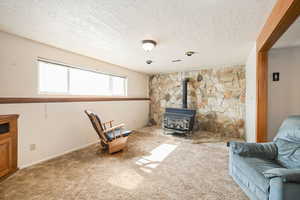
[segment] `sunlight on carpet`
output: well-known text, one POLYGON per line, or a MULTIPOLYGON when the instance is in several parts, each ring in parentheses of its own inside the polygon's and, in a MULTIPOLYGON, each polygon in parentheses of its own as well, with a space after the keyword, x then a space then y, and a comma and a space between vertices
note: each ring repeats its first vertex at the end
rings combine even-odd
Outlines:
POLYGON ((151 170, 149 169, 153 169, 157 167, 164 159, 168 157, 168 155, 176 149, 177 145, 173 144, 161 144, 161 145, 157 147, 151 151, 149 156, 144 156, 138 160, 136 162, 137 165, 140 165, 142 170, 146 172, 151 173, 151 170))

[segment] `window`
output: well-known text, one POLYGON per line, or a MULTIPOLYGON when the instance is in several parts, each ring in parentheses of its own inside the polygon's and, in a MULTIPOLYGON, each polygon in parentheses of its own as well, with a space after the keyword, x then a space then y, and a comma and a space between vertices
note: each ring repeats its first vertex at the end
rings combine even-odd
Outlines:
POLYGON ((42 93, 65 94, 76 95, 91 95, 114 96, 126 96, 126 87, 127 79, 124 77, 122 77, 95 72, 67 66, 61 64, 53 63, 41 60, 38 60, 39 66, 39 92, 42 93))
POLYGON ((40 80, 39 84, 40 88, 40 92, 65 93, 69 92, 68 91, 68 78, 67 80, 68 74, 68 68, 57 65, 49 64, 51 63, 40 62, 39 75, 40 80))

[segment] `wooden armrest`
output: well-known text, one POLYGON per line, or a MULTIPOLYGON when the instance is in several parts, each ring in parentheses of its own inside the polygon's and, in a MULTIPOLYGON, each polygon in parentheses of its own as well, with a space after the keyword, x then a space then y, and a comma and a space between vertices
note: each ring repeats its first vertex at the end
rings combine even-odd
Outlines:
POLYGON ((109 121, 102 123, 105 124, 111 123, 115 120, 111 120, 109 121))
POLYGON ((103 123, 101 124, 105 127, 103 128, 106 129, 106 124, 107 124, 111 125, 109 126, 112 127, 112 122, 115 120, 111 120, 103 123))
POLYGON ((124 124, 121 124, 114 126, 105 130, 104 133, 110 132, 115 130, 116 129, 122 128, 126 125, 124 124))

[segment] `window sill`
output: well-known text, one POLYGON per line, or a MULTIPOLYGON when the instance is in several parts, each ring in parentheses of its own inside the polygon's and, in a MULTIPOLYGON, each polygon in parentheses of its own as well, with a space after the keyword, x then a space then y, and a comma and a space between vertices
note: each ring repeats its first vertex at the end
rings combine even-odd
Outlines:
POLYGON ((1 97, 0 100, 0 104, 8 104, 27 103, 50 103, 69 102, 89 102, 108 101, 147 101, 151 99, 147 97, 138 98, 140 97, 58 97, 44 98, 46 97, 40 98, 15 98, 5 97, 1 97))

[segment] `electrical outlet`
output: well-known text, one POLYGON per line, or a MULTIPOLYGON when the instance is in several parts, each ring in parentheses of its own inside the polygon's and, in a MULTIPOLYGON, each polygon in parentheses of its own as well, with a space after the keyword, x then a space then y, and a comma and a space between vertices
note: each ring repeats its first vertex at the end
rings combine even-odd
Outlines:
POLYGON ((36 144, 30 144, 29 148, 31 152, 32 151, 36 150, 36 144))

